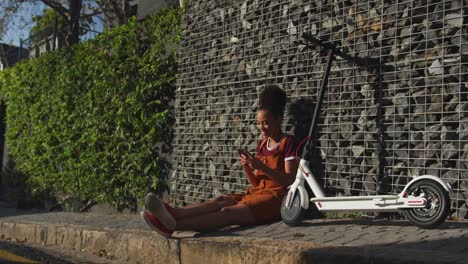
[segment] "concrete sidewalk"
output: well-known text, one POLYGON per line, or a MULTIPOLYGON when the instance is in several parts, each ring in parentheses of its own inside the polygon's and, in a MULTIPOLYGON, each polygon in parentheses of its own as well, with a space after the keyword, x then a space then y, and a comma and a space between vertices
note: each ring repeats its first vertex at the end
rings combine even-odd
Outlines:
POLYGON ((415 227, 404 221, 381 221, 344 219, 340 220, 307 220, 297 227, 289 227, 281 222, 263 226, 235 228, 218 232, 201 234, 186 232, 176 233, 172 239, 165 239, 150 230, 138 215, 105 215, 89 213, 82 214, 58 212, 26 211, 0 207, 0 238, 51 245, 93 253, 104 252, 109 256, 116 258, 116 264, 121 260, 139 263, 289 263, 418 263, 468 263, 468 222, 446 222, 439 229, 425 230, 415 227))

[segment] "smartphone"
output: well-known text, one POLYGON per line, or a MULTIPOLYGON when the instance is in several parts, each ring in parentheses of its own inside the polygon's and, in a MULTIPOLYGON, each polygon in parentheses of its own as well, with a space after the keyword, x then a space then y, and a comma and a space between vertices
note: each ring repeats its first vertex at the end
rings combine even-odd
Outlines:
POLYGON ((238 150, 239 155, 242 155, 249 156, 249 152, 244 149, 238 149, 237 152, 238 150))

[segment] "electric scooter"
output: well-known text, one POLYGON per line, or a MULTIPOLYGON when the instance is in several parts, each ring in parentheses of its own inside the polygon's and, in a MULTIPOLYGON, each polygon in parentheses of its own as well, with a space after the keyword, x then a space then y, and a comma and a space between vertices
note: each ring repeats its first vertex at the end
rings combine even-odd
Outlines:
POLYGON ((336 49, 334 45, 326 44, 306 33, 302 36, 307 42, 311 42, 326 48, 328 52, 327 59, 314 112, 310 129, 300 161, 295 181, 288 188, 288 192, 283 199, 281 209, 281 214, 283 222, 290 226, 295 226, 303 219, 311 203, 319 212, 394 212, 403 211, 410 222, 419 227, 428 229, 434 228, 443 223, 450 213, 450 201, 449 194, 452 190, 451 186, 439 178, 431 175, 424 175, 413 178, 404 188, 402 192, 396 195, 349 196, 341 197, 327 197, 317 181, 309 165, 312 141, 312 136, 316 128, 333 60, 335 54, 348 60, 350 56, 336 49), (314 197, 310 199, 305 183, 309 186, 314 197))

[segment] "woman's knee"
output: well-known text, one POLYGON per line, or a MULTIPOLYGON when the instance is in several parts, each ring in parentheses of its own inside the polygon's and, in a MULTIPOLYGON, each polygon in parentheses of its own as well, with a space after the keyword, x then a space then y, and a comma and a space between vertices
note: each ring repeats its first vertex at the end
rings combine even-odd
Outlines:
POLYGON ((218 206, 219 210, 220 210, 225 207, 231 206, 237 204, 237 202, 232 198, 228 196, 222 195, 224 196, 219 196, 215 198, 212 200, 211 201, 218 206))
POLYGON ((248 207, 242 204, 238 204, 236 205, 223 207, 220 211, 220 213, 224 215, 225 218, 229 220, 231 225, 241 225, 254 224, 255 222, 255 218, 254 216, 248 207))
POLYGON ((223 199, 222 196, 217 196, 219 197, 216 197, 210 200, 210 202, 216 203, 222 200, 223 199))

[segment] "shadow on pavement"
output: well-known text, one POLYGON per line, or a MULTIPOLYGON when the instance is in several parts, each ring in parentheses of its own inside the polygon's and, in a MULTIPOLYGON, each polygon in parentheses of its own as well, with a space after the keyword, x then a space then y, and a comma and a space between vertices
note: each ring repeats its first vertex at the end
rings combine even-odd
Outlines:
POLYGON ((26 215, 37 214, 41 214, 48 213, 48 211, 39 209, 26 209, 24 210, 15 208, 5 203, 0 201, 0 218, 2 218, 14 216, 26 215))
MULTIPOLYGON (((321 221, 319 218, 318 220, 306 221, 302 222, 298 224, 294 227, 289 227, 281 222, 273 223, 272 225, 276 225, 278 230, 281 229, 287 230, 289 228, 298 228, 317 227, 321 226, 344 225, 378 226, 387 226, 410 227, 414 227, 414 225, 407 221, 403 220, 375 220, 365 219, 361 220, 351 219, 342 219, 321 221)), ((194 236, 197 237, 210 237, 233 236, 243 236, 242 234, 238 234, 238 232, 247 232, 251 230, 253 231, 257 229, 270 226, 270 225, 261 225, 259 226, 253 226, 233 227, 223 230, 215 232, 203 233, 199 233, 194 236)), ((468 222, 460 222, 448 221, 436 228, 432 230, 463 229, 467 229, 467 236, 468 234, 468 222)))
MULTIPOLYGON (((365 219, 361 220, 351 219, 336 219, 338 220, 316 221, 305 221, 297 225, 296 227, 308 227, 317 226, 340 225, 355 225, 378 226, 397 226, 408 227, 415 226, 408 221, 404 220, 388 220, 384 219, 374 220, 365 219)), ((461 222, 447 221, 434 229, 451 229, 468 228, 468 222, 461 222)))
POLYGON ((59 264, 73 264, 73 263, 46 253, 39 250, 23 244, 12 243, 7 241, 0 241, 0 263, 34 263, 30 261, 33 261, 38 263, 59 264), (21 261, 21 257, 30 260, 28 261, 21 261))
POLYGON ((468 263, 468 254, 465 246, 468 242, 468 237, 456 238, 440 239, 429 241, 413 242, 407 243, 370 245, 344 247, 346 246, 317 248, 309 249, 303 253, 306 259, 306 263, 338 263, 342 264, 351 263, 375 263, 382 264, 393 263, 430 264, 436 263, 441 264, 463 264, 468 263), (456 247, 451 250, 445 250, 449 247, 456 247))
MULTIPOLYGON (((383 232, 379 240, 376 236, 372 239, 362 237, 363 241, 360 245, 347 245, 334 242, 335 243, 318 243, 322 246, 316 247, 312 246, 299 253, 306 258, 305 263, 330 263, 334 264, 338 263, 342 264, 351 263, 376 263, 380 264, 393 263, 409 263, 413 264, 418 263, 430 264, 435 263, 451 263, 464 264, 468 263, 468 231, 463 232, 468 226, 468 222, 447 222, 433 232, 422 233, 412 231, 408 236, 418 235, 421 238, 415 238, 416 241, 400 241, 397 239, 386 240, 386 236, 383 232), (444 231, 450 229, 460 229, 461 234, 454 237, 439 237, 444 231)), ((405 221, 380 221, 378 222, 366 220, 339 220, 333 221, 327 220, 327 222, 305 222, 300 225, 298 230, 304 230, 304 227, 322 227, 328 225, 364 225, 387 226, 413 226, 405 221)), ((259 230, 271 230, 269 226, 251 226, 249 227, 236 227, 228 230, 217 232, 200 234, 196 237, 242 237, 249 233, 259 232, 259 230)), ((291 245, 314 241, 313 239, 301 240, 301 236, 295 239, 290 236, 289 239, 273 238, 273 240, 291 245)), ((275 223, 273 229, 278 233, 289 232, 288 227, 281 223, 275 223)), ((388 233, 389 237, 396 236, 405 236, 404 229, 399 229, 399 234, 388 233)), ((254 236, 249 238, 272 238, 265 234, 265 236, 254 236)), ((351 235, 349 239, 355 239, 351 235)))

